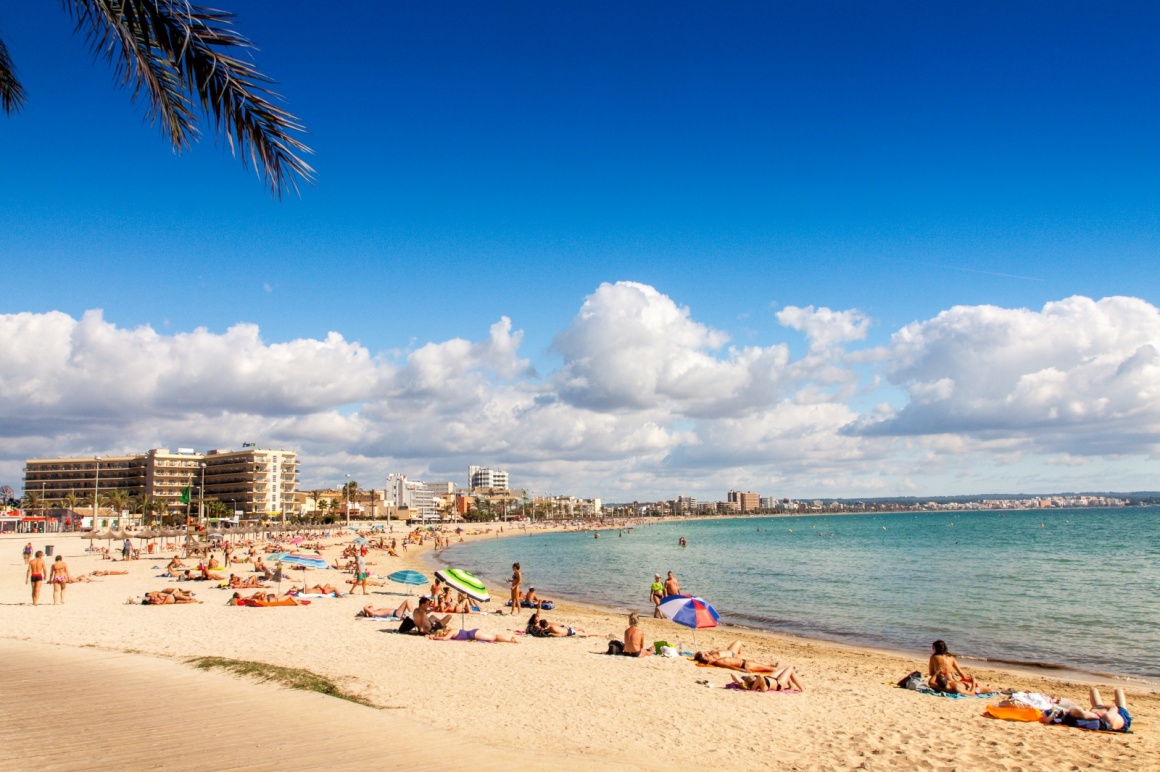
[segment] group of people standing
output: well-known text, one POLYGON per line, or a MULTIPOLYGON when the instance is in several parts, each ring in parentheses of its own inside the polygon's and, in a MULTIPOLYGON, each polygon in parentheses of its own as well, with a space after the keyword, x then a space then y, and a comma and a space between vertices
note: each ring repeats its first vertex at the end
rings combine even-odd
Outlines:
POLYGON ((64 603, 67 584, 72 580, 67 564, 61 555, 57 555, 51 566, 47 566, 44 559, 44 551, 36 550, 34 556, 31 541, 23 548, 23 558, 26 565, 26 584, 31 585, 31 599, 34 606, 39 604, 40 593, 44 582, 49 581, 53 587, 53 605, 64 603))

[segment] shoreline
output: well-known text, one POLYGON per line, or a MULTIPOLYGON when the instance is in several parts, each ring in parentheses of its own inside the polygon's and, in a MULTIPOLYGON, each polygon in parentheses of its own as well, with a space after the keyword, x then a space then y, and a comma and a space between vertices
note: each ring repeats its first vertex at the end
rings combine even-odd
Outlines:
MULTIPOLYGON (((1136 733, 1118 736, 984 719, 982 699, 941 699, 894 687, 893 682, 927 662, 913 657, 729 626, 698 631, 697 643, 708 650, 740 640, 750 661, 794 666, 805 688, 798 694, 744 694, 727 689, 730 671, 698 667, 686 659, 604 657, 609 639, 620 638, 625 615, 562 600, 548 616, 552 621, 587 630, 591 636, 541 639, 520 636, 528 615, 473 614, 465 618, 469 628, 514 635, 519 645, 435 641, 397 633, 398 621, 353 618, 364 604, 393 607, 409 596, 408 588, 386 582, 366 595, 313 599, 310 606, 260 609, 226 607, 230 592, 207 583, 177 584, 158 576, 169 552, 129 562, 109 562, 84 552, 82 538, 33 538, 35 548, 54 542, 75 575, 102 568, 128 571, 69 587, 67 604, 30 606, 18 540, 0 541, 0 637, 77 650, 108 650, 147 669, 150 657, 179 662, 209 655, 309 670, 371 704, 370 708, 323 696, 312 697, 318 726, 331 726, 341 713, 342 739, 362 754, 372 748, 391 767, 389 749, 407 730, 367 731, 380 717, 397 716, 429 730, 430 761, 439 762, 440 737, 449 747, 467 742, 472 768, 484 768, 512 751, 513 737, 544 746, 534 751, 581 770, 632 766, 639 769, 794 770, 954 768, 996 770, 1101 768, 1152 769, 1160 755, 1160 740, 1149 728, 1160 724, 1160 695, 1135 685, 1127 687, 1136 733), (195 590, 202 604, 150 607, 125 602, 145 591, 174 586, 195 590), (714 728, 712 740, 690 729, 690 722, 714 728)), ((134 709, 137 716, 183 704, 182 694, 205 696, 205 688, 173 686, 186 679, 177 667, 136 698, 110 691, 70 691, 61 703, 68 714, 134 709)), ((1075 680, 969 666, 983 683, 1051 694, 1086 704, 1088 685, 1075 680)), ((367 561, 376 576, 410 567, 429 573, 434 551, 429 541, 394 558, 373 550, 367 561)), ((260 766, 264 751, 252 744, 232 747, 231 761, 241 767, 260 766)), ((642 618, 646 642, 673 637, 671 621, 642 618)), ((332 559, 354 535, 342 531, 324 542, 323 555, 332 559)), ((238 680, 238 690, 278 700, 269 687, 238 680)), ((212 769, 221 756, 188 757, 188 768, 212 769)), ((308 577, 338 585, 350 576, 322 570, 308 577)), ((495 531, 465 536, 465 544, 495 538, 495 531)), ((36 682, 19 682, 17 690, 39 691, 36 682)))
MULTIPOLYGON (((1015 661, 961 654, 957 654, 958 659, 992 671, 1020 676, 1035 676, 1068 684, 1102 684, 1146 690, 1160 695, 1160 680, 1080 669, 1063 664, 1015 661)), ((733 623, 721 623, 714 629, 741 634, 768 637, 802 644, 918 661, 923 663, 929 655, 928 651, 876 645, 868 642, 835 640, 787 631, 733 623)), ((552 588, 551 593, 556 602, 556 611, 564 611, 569 607, 620 618, 635 610, 644 619, 649 612, 646 608, 623 608, 586 597, 577 597, 565 589, 552 588)), ((506 530, 497 536, 493 532, 488 539, 503 539, 568 532, 615 531, 621 527, 611 525, 598 528, 537 527, 527 532, 520 530, 506 530)), ((424 552, 420 560, 432 570, 453 566, 441 557, 443 550, 430 549, 424 552)), ((730 517, 696 516, 658 519, 657 522, 698 521, 780 516, 755 515, 730 517)), ((910 514, 902 513, 820 513, 846 516, 872 514, 910 514)), ((466 542, 462 546, 468 549, 479 540, 466 542)), ((504 609, 504 599, 499 599, 499 608, 504 609)), ((1091 509, 1122 509, 1117 506, 1091 509)), ((984 510, 989 513, 1015 510, 984 510)))

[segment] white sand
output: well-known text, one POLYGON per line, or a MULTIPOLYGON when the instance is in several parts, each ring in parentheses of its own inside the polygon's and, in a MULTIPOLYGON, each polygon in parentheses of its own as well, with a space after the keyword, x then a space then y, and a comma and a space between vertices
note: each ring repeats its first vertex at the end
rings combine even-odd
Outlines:
MULTIPOLYGON (((383 632, 398 626, 395 622, 355 620, 362 596, 316 600, 309 607, 259 609, 225 607, 229 592, 201 583, 180 583, 206 601, 203 605, 152 607, 125 604, 125 599, 176 584, 154 576, 166 558, 114 563, 84 555, 79 537, 33 537, 34 546, 53 542, 77 575, 98 568, 128 569, 131 574, 68 587, 66 605, 53 607, 48 586, 37 608, 29 605, 20 548, 28 538, 0 538, 0 635, 18 639, 181 657, 215 655, 311 669, 405 717, 478 744, 481 750, 543 744, 598 762, 639 762, 644 767, 832 769, 874 768, 1041 769, 1160 769, 1160 746, 1155 737, 1160 698, 1147 689, 1129 689, 1134 735, 1093 734, 1071 729, 994 721, 981 716, 985 700, 952 700, 920 695, 883 685, 925 665, 924 661, 773 635, 720 628, 697 633, 703 647, 723 646, 741 637, 748 658, 794 664, 807 689, 800 695, 750 694, 696 685, 703 678, 720 687, 730 680, 727 671, 694 667, 692 662, 654 657, 641 660, 601 656, 610 636, 620 637, 625 619, 607 612, 561 604, 546 616, 599 634, 598 638, 549 640, 521 638, 519 645, 441 642, 383 632), (486 717, 474 725, 449 718, 460 713, 486 717)), ((1086 703, 1087 685, 1020 673, 979 670, 984 683, 1043 691, 1086 703)), ((416 549, 399 559, 372 552, 371 571, 382 575, 409 566, 431 574, 416 549)), ((523 628, 526 616, 471 615, 467 626, 506 632, 523 628)), ((380 606, 396 604, 408 589, 391 585, 374 588, 369 600, 380 606)), ((646 640, 680 638, 672 623, 645 619, 646 640)), ((338 585, 345 576, 329 570, 309 575, 338 585)), ((92 709, 78 694, 76 708, 92 709)))

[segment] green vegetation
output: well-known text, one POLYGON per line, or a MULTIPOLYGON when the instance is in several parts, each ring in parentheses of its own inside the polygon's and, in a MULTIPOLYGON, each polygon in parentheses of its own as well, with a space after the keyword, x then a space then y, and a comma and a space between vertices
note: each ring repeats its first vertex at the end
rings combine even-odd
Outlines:
POLYGON ((271 681, 295 689, 315 692, 371 707, 376 707, 373 703, 360 696, 345 691, 325 677, 305 669, 284 667, 259 662, 211 656, 190 658, 187 662, 200 669, 207 670, 216 668, 225 670, 235 674, 255 678, 262 681, 271 681))

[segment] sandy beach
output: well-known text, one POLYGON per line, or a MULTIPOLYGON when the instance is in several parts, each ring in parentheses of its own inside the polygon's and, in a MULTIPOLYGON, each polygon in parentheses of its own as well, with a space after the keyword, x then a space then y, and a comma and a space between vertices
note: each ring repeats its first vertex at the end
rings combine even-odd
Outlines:
MULTIPOLYGON (((465 769, 478 759, 505 758, 520 748, 537 748, 531 767, 548 763, 557 752, 573 767, 599 769, 628 764, 639 768, 748 769, 1160 769, 1159 696, 1146 686, 1127 687, 1135 732, 1124 736, 985 719, 982 699, 953 700, 912 693, 886 684, 925 666, 925 659, 724 627, 697 633, 702 649, 742 640, 746 658, 794 665, 806 688, 803 694, 750 694, 725 689, 728 671, 697 667, 687 659, 605 657, 606 642, 624 632, 624 615, 560 602, 547 618, 593 632, 592 638, 538 639, 521 637, 518 645, 442 642, 392 633, 398 622, 355 619, 363 596, 318 599, 303 608, 235 608, 224 605, 231 593, 209 582, 187 583, 203 604, 157 607, 125 603, 145 592, 178 585, 160 575, 169 554, 116 563, 83 552, 88 543, 75 536, 48 535, 31 538, 36 548, 53 543, 75 575, 99 569, 129 570, 129 574, 68 586, 66 604, 54 607, 47 586, 38 608, 30 605, 20 550, 29 537, 0 538, 0 627, 3 637, 26 642, 129 653, 144 660, 180 663, 191 657, 212 655, 307 669, 328 677, 382 710, 328 698, 315 698, 312 710, 395 716, 406 725, 420 725, 458 748, 469 747, 477 758, 456 755, 442 766, 465 769)), ((1086 705, 1088 684, 1045 674, 970 668, 988 685, 1049 693, 1086 705)), ((373 551, 368 559, 372 575, 413 567, 430 575, 430 546, 392 557, 373 551)), ((523 629, 528 612, 516 618, 495 614, 471 615, 467 626, 500 633, 523 629)), ((688 631, 663 620, 642 619, 646 639, 689 640, 688 631)), ((369 601, 379 606, 394 605, 408 595, 407 588, 389 583, 372 589, 369 601)), ((366 731, 355 719, 346 735, 351 745, 390 743, 388 738, 366 731)), ((72 710, 93 711, 95 698, 78 693, 69 697, 72 710)), ((313 571, 310 578, 345 585, 345 575, 313 571)), ((488 609, 499 609, 505 587, 494 587, 488 609)), ((258 694, 271 701, 279 691, 264 684, 258 694)), ((114 683, 98 699, 117 700, 114 683)), ((341 550, 336 545, 323 552, 329 559, 341 550)), ((539 587, 542 595, 552 598, 554 587, 539 587)), ((1111 684, 1101 690, 1110 700, 1111 684)))

